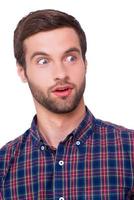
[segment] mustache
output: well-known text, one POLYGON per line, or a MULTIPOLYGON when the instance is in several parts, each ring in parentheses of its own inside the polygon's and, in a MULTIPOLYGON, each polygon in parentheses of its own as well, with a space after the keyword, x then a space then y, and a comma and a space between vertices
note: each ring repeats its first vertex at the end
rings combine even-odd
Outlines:
POLYGON ((58 80, 54 85, 49 88, 49 91, 52 91, 54 88, 66 85, 68 85, 73 88, 77 86, 73 83, 72 83, 69 81, 65 79, 61 80, 58 80))

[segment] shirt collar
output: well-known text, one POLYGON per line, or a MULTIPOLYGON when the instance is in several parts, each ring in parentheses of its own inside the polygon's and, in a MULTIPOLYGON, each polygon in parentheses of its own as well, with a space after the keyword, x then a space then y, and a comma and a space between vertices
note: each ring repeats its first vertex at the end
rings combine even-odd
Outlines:
POLYGON ((95 119, 94 117, 87 107, 86 108, 86 112, 85 116, 79 125, 73 132, 73 137, 74 135, 73 139, 74 137, 74 142, 78 141, 78 140, 82 142, 85 142, 85 139, 86 141, 88 137, 91 136, 93 124, 94 124, 94 119, 95 119))
MULTIPOLYGON (((91 135, 88 131, 91 130, 89 131, 92 132, 92 127, 94 119, 94 117, 87 107, 86 108, 86 112, 85 116, 77 128, 70 133, 65 139, 63 142, 65 142, 70 139, 74 140, 72 141, 74 142, 78 140, 82 140, 80 141, 83 142, 88 138, 90 134, 91 135), (87 133, 88 132, 88 133, 89 134, 85 134, 87 133)), ((30 133, 34 142, 38 143, 38 145, 41 141, 42 142, 46 143, 43 138, 39 132, 37 125, 37 116, 35 115, 33 119, 31 124, 30 133)))

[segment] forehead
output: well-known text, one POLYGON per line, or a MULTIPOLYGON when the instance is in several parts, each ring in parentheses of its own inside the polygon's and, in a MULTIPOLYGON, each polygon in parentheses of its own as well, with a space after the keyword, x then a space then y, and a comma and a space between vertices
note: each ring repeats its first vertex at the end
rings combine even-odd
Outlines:
POLYGON ((44 32, 40 32, 31 36, 24 40, 24 46, 27 53, 32 53, 35 51, 44 51, 47 53, 54 53, 63 52, 70 48, 75 47, 80 49, 80 45, 79 38, 77 34, 73 28, 70 28, 66 27, 64 28, 60 28, 53 30, 44 32))

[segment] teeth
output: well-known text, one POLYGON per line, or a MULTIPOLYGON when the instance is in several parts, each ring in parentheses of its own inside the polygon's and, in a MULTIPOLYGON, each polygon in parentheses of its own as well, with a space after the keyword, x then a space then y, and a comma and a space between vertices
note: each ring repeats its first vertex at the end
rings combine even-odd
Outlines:
POLYGON ((55 90, 57 91, 65 91, 69 89, 67 88, 63 89, 55 90))

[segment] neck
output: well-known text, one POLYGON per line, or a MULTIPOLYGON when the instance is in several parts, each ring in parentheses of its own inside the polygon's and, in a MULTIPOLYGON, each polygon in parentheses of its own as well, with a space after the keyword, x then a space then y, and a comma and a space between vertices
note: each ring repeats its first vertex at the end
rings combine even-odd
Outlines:
POLYGON ((48 144, 50 146, 54 146, 52 147, 57 148, 58 144, 62 141, 78 126, 84 117, 85 115, 85 108, 83 98, 75 110, 69 113, 65 114, 56 114, 49 111, 39 105, 36 105, 37 116, 38 126, 40 132, 48 144))

